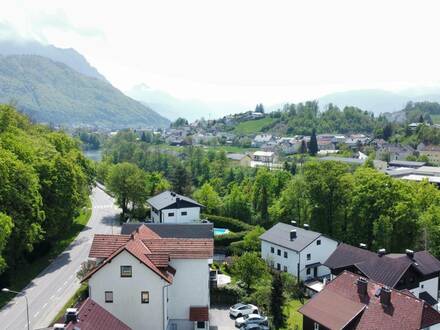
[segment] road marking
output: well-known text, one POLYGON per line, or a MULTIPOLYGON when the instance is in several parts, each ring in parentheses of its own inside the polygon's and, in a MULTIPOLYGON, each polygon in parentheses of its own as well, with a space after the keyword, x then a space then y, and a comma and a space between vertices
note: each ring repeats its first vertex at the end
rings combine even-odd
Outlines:
POLYGON ((74 275, 70 275, 68 279, 70 280, 73 276, 74 275))
POLYGON ((34 314, 34 318, 36 318, 40 312, 37 312, 34 314))
POLYGON ((50 298, 52 301, 55 297, 55 295, 52 295, 50 298))
POLYGON ((64 286, 69 282, 67 281, 65 281, 63 285, 64 286))
POLYGON ((27 328, 27 324, 25 324, 24 326, 25 330, 27 328))
POLYGON ((57 289, 57 292, 60 292, 62 288, 61 287, 57 289))
POLYGON ((48 304, 49 303, 45 303, 42 307, 44 309, 48 304))

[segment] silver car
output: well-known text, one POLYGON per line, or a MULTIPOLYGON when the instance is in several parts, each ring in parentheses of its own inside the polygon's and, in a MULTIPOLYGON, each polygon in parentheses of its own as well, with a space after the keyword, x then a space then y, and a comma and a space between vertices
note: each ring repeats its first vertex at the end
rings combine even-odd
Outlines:
POLYGON ((265 325, 258 324, 252 323, 247 325, 246 325, 241 329, 246 330, 269 330, 269 326, 265 325))
POLYGON ((242 317, 237 318, 235 322, 235 327, 240 328, 250 325, 250 324, 263 325, 267 326, 268 325, 268 321, 267 317, 257 314, 249 314, 242 317))

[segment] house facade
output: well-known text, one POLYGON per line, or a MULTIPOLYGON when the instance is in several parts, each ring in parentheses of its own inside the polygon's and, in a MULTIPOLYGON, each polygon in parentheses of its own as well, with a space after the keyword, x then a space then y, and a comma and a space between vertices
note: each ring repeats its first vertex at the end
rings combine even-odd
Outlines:
POLYGON ((187 223, 200 221, 200 213, 203 206, 194 200, 185 196, 176 193, 171 191, 165 191, 147 200, 147 202, 151 208, 151 220, 155 223, 187 223))
POLYGON ((416 252, 409 250, 402 254, 388 254, 382 249, 377 253, 345 244, 340 244, 338 247, 324 263, 331 271, 332 277, 339 275, 346 270, 363 276, 367 278, 381 283, 397 290, 407 290, 417 297, 422 299, 435 308, 438 309, 439 293, 440 262, 427 251, 422 251, 416 252))
POLYGON ((212 261, 213 253, 213 239, 163 238, 143 225, 130 235, 95 235, 90 252, 89 257, 97 261, 97 266, 83 279, 89 283, 89 296, 107 311, 133 329, 172 330, 209 329, 209 306, 210 302, 209 287, 209 265, 212 261))
POLYGON ((432 145, 422 145, 418 147, 418 152, 420 156, 426 156, 428 159, 430 164, 436 165, 440 165, 440 146, 432 145))
POLYGON ((270 229, 260 236, 261 244, 261 257, 272 267, 280 271, 288 272, 304 281, 330 276, 330 269, 323 264, 336 248, 338 243, 334 240, 327 237, 319 233, 309 230, 282 223, 278 223, 270 229))

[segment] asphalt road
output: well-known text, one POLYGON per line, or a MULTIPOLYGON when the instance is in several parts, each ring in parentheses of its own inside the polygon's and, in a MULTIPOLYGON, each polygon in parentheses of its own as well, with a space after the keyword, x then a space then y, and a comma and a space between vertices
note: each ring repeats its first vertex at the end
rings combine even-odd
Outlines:
MULTIPOLYGON (((24 291, 29 301, 29 313, 31 329, 38 329, 47 327, 59 311, 76 291, 80 286, 79 281, 76 276, 82 262, 87 258, 94 233, 120 233, 120 228, 116 225, 116 218, 121 211, 114 206, 114 199, 99 188, 94 188, 91 198, 93 210, 88 224, 84 229, 63 253, 62 253, 41 273, 26 287, 24 291)), ((7 305, 0 312, 0 329, 13 330, 22 330, 27 328, 25 298, 21 295, 17 296, 7 305)))

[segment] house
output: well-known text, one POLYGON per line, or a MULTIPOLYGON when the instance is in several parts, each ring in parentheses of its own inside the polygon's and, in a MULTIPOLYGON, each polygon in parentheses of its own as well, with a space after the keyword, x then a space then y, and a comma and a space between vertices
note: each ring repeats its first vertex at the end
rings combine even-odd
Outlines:
POLYGON ((282 223, 278 223, 260 236, 261 244, 261 256, 269 265, 278 270, 288 272, 304 281, 318 278, 322 278, 330 275, 330 270, 323 263, 337 247, 338 242, 317 232, 282 223))
POLYGON ((209 307, 210 303, 209 284, 209 265, 212 261, 213 253, 213 239, 199 239, 163 238, 147 227, 142 225, 136 231, 129 235, 95 235, 90 249, 89 258, 96 260, 97 266, 82 279, 89 282, 89 297, 103 308, 133 329, 172 330, 209 329, 209 307))
POLYGON ((88 298, 82 302, 79 308, 68 308, 65 315, 65 323, 59 323, 54 325, 53 329, 76 330, 74 329, 89 330, 106 330, 110 329, 115 330, 130 330, 131 328, 121 321, 90 298, 88 298))
POLYGON ((273 136, 270 134, 260 134, 255 136, 252 142, 252 147, 256 147, 258 148, 267 143, 273 139, 273 136))
POLYGON ((156 223, 187 223, 196 221, 200 221, 200 211, 203 206, 194 200, 185 196, 176 193, 171 191, 165 191, 147 200, 147 202, 151 208, 151 220, 156 223))
POLYGON ((250 167, 251 162, 252 158, 247 154, 233 153, 228 153, 226 156, 232 163, 241 166, 246 167, 250 167))
POLYGON ((436 145, 422 145, 418 147, 418 151, 420 156, 426 156, 431 164, 436 165, 440 165, 440 146, 436 145))
POLYGON ((339 329, 362 330, 382 329, 393 330, 436 329, 440 329, 440 314, 425 302, 406 291, 399 291, 374 280, 368 279, 353 273, 344 270, 340 275, 330 282, 317 294, 298 310, 303 316, 303 330, 310 330, 339 329))
POLYGON ((364 164, 366 160, 365 159, 351 158, 347 157, 329 156, 324 156, 326 157, 322 157, 318 158, 318 160, 323 161, 333 161, 342 162, 347 164, 356 166, 360 166, 364 164))
POLYGON ((413 156, 415 152, 414 148, 408 145, 394 144, 385 144, 376 150, 376 158, 379 159, 391 161, 400 160, 406 160, 409 156, 413 156))
POLYGON ((279 168, 282 166, 281 165, 277 163, 277 157, 274 151, 257 151, 252 154, 251 168, 252 167, 260 167, 262 166, 270 168, 269 169, 279 168))
POLYGON ((346 244, 340 244, 337 248, 324 263, 331 271, 332 276, 336 276, 347 270, 361 275, 367 278, 381 283, 397 290, 408 290, 417 297, 425 300, 433 306, 437 305, 439 298, 438 290, 439 286, 440 262, 427 251, 423 251, 415 252, 407 249, 405 254, 386 254, 385 249, 380 249, 377 253, 373 252, 346 244))

